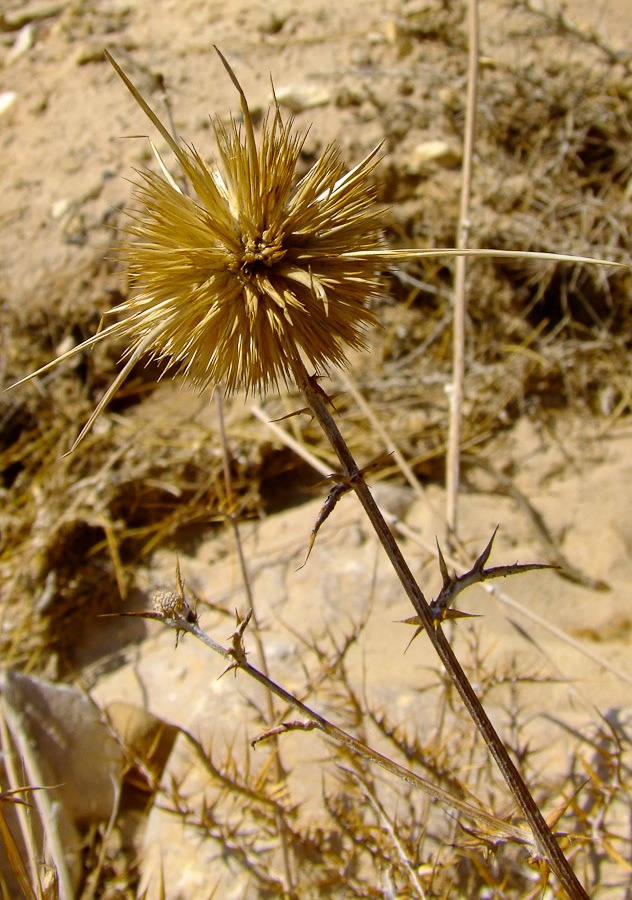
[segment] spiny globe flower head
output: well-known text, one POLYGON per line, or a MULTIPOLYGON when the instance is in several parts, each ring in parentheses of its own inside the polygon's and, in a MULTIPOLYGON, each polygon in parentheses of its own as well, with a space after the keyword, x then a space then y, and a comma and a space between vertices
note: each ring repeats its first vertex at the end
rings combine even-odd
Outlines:
POLYGON ((375 318, 367 303, 381 289, 375 261, 362 263, 341 254, 358 249, 375 250, 380 246, 379 221, 367 175, 374 164, 375 152, 347 175, 333 145, 297 184, 296 170, 304 138, 292 131, 292 121, 283 124, 277 111, 264 122, 260 148, 256 146, 251 117, 241 88, 245 138, 233 119, 226 128, 218 119, 213 124, 219 152, 218 166, 211 166, 193 149, 171 144, 197 197, 183 196, 173 181, 147 171, 136 195, 144 212, 129 230, 135 239, 126 250, 133 289, 132 298, 118 309, 126 316, 129 335, 137 347, 151 334, 146 351, 185 371, 199 386, 223 382, 229 392, 239 388, 261 390, 290 379, 301 350, 314 368, 345 362, 344 345, 360 346, 362 330, 375 318))
POLYGON ((111 335, 126 340, 125 364, 77 439, 78 444, 140 357, 166 362, 166 370, 182 371, 198 388, 222 384, 228 393, 241 389, 261 392, 282 382, 289 383, 303 361, 320 371, 330 364, 345 364, 345 349, 363 347, 363 332, 376 318, 369 305, 381 292, 381 254, 362 258, 362 252, 381 250, 380 215, 375 208, 375 193, 367 178, 376 163, 377 148, 347 173, 333 144, 300 180, 296 172, 304 139, 293 131, 291 120, 283 124, 277 106, 264 122, 259 147, 245 96, 229 64, 219 55, 240 95, 244 134, 233 118, 227 126, 216 119, 213 123, 218 149, 218 160, 210 164, 192 147, 175 141, 116 62, 107 54, 114 68, 175 155, 195 195, 183 194, 154 148, 162 173, 140 171, 141 183, 137 186, 138 212, 132 214, 127 231, 131 239, 121 250, 130 270, 131 296, 106 314, 118 320, 69 353, 75 353, 111 335))

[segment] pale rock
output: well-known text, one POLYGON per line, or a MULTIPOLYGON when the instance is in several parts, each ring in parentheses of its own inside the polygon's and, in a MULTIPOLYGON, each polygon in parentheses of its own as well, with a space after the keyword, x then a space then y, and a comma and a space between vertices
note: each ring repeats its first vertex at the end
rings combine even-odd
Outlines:
POLYGON ((64 337, 57 345, 55 349, 55 357, 61 356, 71 351, 76 345, 77 341, 73 336, 69 334, 64 337))
POLYGON ((7 65, 11 64, 31 49, 34 43, 34 29, 32 24, 28 23, 21 28, 12 47, 7 56, 7 65))
POLYGON ((17 97, 17 92, 13 91, 5 91, 0 93, 0 115, 6 112, 13 104, 17 97))
POLYGON ((101 63, 104 59, 104 50, 102 40, 93 41, 88 41, 81 44, 74 56, 74 61, 77 66, 83 66, 92 63, 101 63))
POLYGON ((364 68, 372 65, 372 59, 370 51, 364 43, 362 45, 358 45, 352 48, 350 52, 350 62, 355 66, 364 68))
POLYGON ((62 219, 68 212, 72 203, 69 198, 61 198, 53 203, 51 209, 51 215, 54 220, 62 219))
POLYGON ((280 105, 288 109, 293 113, 321 106, 327 105, 331 99, 331 92, 323 86, 308 82, 298 82, 279 88, 276 92, 276 98, 280 105))
POLYGON ((51 683, 9 670, 2 674, 0 688, 4 701, 17 711, 21 725, 38 753, 49 776, 47 783, 57 784, 61 803, 74 822, 81 823, 107 820, 111 814, 114 800, 114 784, 121 779, 125 763, 119 743, 110 732, 97 706, 83 693, 69 686, 51 683))
POLYGON ((435 139, 418 144, 407 157, 406 164, 406 170, 411 174, 422 174, 435 163, 447 168, 453 168, 459 165, 461 161, 461 153, 447 142, 439 139, 435 139))
POLYGON ((336 105, 340 108, 355 107, 359 107, 367 99, 368 93, 364 83, 359 81, 342 84, 336 95, 335 100, 336 105))

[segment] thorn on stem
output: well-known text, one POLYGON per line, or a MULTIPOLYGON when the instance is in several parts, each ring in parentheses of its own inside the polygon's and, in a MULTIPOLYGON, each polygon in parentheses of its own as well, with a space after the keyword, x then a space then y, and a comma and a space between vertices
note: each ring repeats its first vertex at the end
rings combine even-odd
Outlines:
POLYGON ((443 589, 447 588, 451 581, 451 580, 443 554, 439 543, 438 538, 436 538, 439 566, 443 581, 443 589))
POLYGON ((494 540, 499 528, 499 525, 497 525, 487 545, 476 561, 472 569, 473 572, 482 573, 487 562, 491 554, 494 540))
POLYGON ((251 608, 245 618, 241 619, 237 610, 235 612, 237 627, 229 639, 231 642, 231 648, 226 654, 234 660, 222 673, 219 677, 223 677, 226 673, 234 669, 247 665, 247 654, 243 642, 243 635, 249 623, 252 616, 252 610, 251 608))
MULTIPOLYGON (((498 531, 498 525, 485 548, 476 560, 470 570, 459 576, 449 574, 445 559, 437 539, 438 560, 443 582, 440 592, 430 604, 430 609, 435 629, 444 621, 462 618, 478 617, 477 614, 467 613, 454 608, 453 604, 459 593, 469 586, 491 579, 552 567, 545 564, 516 564, 484 568, 491 554, 494 540, 498 531)), ((418 626, 406 650, 423 629, 418 615, 402 621, 418 626)))
POLYGON ((256 744, 273 737, 293 731, 310 731, 321 726, 314 720, 309 720, 304 722, 296 721, 283 722, 281 725, 268 730, 260 735, 251 742, 251 746, 253 750, 256 744))

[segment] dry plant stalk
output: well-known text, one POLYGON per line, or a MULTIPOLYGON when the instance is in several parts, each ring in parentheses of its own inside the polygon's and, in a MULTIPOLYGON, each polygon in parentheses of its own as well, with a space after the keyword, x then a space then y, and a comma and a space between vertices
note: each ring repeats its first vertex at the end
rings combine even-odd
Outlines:
MULTIPOLYGON (((466 259, 462 256, 457 258, 455 276, 453 309, 453 355, 448 444, 446 460, 446 519, 451 538, 457 534, 457 506, 459 490, 463 395, 465 372, 465 337, 466 293, 465 285, 466 259)), ((479 29, 477 0, 468 0, 468 69, 461 193, 456 242, 458 248, 463 249, 467 246, 470 226, 470 199, 478 75, 479 29)))
MULTIPOLYGON (((209 165, 194 148, 176 142, 114 60, 107 54, 114 68, 175 155, 196 194, 195 199, 183 194, 156 152, 162 175, 144 170, 137 195, 144 210, 133 216, 127 231, 134 240, 123 248, 133 283, 131 297, 110 312, 119 319, 32 376, 109 337, 126 338, 125 365, 94 410, 73 446, 79 443, 140 358, 147 356, 166 362, 167 368, 183 372, 199 388, 223 386, 228 393, 240 388, 261 393, 281 382, 297 384, 342 464, 337 485, 355 491, 389 557, 423 627, 486 742, 533 833, 535 854, 548 863, 571 900, 587 897, 482 706, 442 630, 441 621, 449 616, 456 583, 444 572, 444 601, 430 606, 416 582, 329 410, 329 399, 319 387, 315 376, 331 365, 345 364, 345 347, 362 347, 364 330, 377 320, 369 302, 382 292, 381 271, 394 261, 430 256, 501 256, 616 264, 572 256, 514 251, 422 250, 390 251, 383 246, 374 192, 366 178, 376 164, 377 148, 347 173, 333 145, 297 184, 294 176, 303 140, 292 131, 292 121, 283 124, 277 107, 265 121, 259 147, 245 96, 226 59, 217 51, 240 97, 245 137, 233 119, 227 128, 216 119, 214 128, 219 150, 219 165, 209 165)), ((201 633, 179 583, 179 595, 171 595, 169 609, 159 602, 153 616, 183 631, 191 631, 225 656, 228 652, 201 633)), ((279 694, 267 678, 248 664, 242 638, 248 619, 239 622, 230 652, 231 662, 279 694)), ((325 731, 358 751, 356 741, 299 704, 300 710, 325 731)), ((468 575, 470 583, 490 577, 485 567, 491 544, 468 575)), ((297 699, 283 691, 283 700, 296 706, 297 699)), ((390 767, 371 750, 372 761, 390 767)))
POLYGON ((197 618, 188 601, 180 573, 176 570, 177 592, 161 591, 154 595, 151 611, 122 614, 131 617, 140 617, 159 621, 175 630, 177 635, 188 632, 230 663, 222 675, 238 668, 304 716, 307 721, 297 722, 283 722, 281 726, 270 729, 252 741, 253 746, 262 741, 272 739, 291 731, 303 731, 320 730, 328 737, 352 750, 357 755, 382 768, 446 806, 461 813, 495 836, 526 846, 535 853, 537 848, 528 831, 504 821, 482 806, 465 802, 364 744, 311 708, 248 662, 244 642, 244 635, 251 621, 251 611, 242 619, 237 615, 236 628, 231 638, 231 646, 227 649, 217 642, 200 628, 197 618))

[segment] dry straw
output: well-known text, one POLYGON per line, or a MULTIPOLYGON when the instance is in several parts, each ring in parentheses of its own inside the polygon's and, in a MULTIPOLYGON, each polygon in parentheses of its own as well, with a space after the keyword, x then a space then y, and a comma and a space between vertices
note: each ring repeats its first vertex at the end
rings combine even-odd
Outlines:
MULTIPOLYGON (((517 565, 486 569, 491 542, 470 572, 457 580, 442 564, 443 590, 430 606, 412 575, 365 482, 363 469, 359 469, 330 413, 327 399, 314 378, 331 365, 344 365, 347 348, 362 347, 364 330, 377 320, 370 304, 382 293, 381 272, 393 261, 423 256, 480 255, 600 262, 557 254, 523 254, 511 251, 421 250, 387 251, 380 237, 381 222, 369 176, 376 163, 377 148, 347 173, 332 145, 303 178, 297 181, 296 170, 303 139, 294 133, 291 121, 283 123, 277 107, 265 120, 258 147, 245 95, 224 57, 219 55, 240 96, 244 124, 213 122, 218 148, 218 162, 209 165, 194 148, 176 142, 113 59, 112 65, 173 152, 196 195, 191 197, 182 191, 155 150, 163 174, 144 171, 136 193, 142 210, 133 216, 128 231, 132 239, 123 250, 133 283, 130 297, 110 312, 117 320, 45 368, 112 337, 125 339, 125 364, 96 407, 73 446, 78 444, 140 358, 151 357, 186 375, 197 386, 262 392, 295 381, 343 464, 329 499, 330 508, 345 491, 355 491, 378 535, 415 610, 415 619, 426 631, 503 774, 532 831, 534 852, 552 868, 570 899, 587 897, 487 716, 443 633, 440 622, 452 616, 451 601, 464 586, 522 570, 517 565)), ((241 640, 248 620, 241 622, 229 652, 211 640, 211 646, 279 694, 279 689, 247 663, 241 640)), ((202 638, 197 621, 170 607, 148 615, 202 638)), ((360 752, 358 742, 348 742, 341 731, 307 710, 316 726, 360 752)), ((297 704, 285 691, 282 699, 297 704)))

